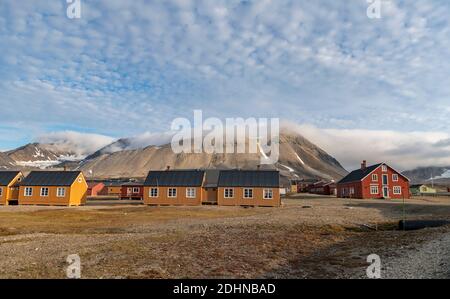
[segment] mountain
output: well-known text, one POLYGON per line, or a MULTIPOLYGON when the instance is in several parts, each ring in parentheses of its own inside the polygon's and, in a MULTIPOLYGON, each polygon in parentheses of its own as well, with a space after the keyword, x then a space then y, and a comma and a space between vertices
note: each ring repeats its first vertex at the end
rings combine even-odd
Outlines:
POLYGON ((16 165, 15 161, 10 158, 7 154, 3 153, 0 152, 0 170, 5 169, 10 169, 16 166, 16 165))
MULTIPOLYGON (((39 168, 78 169, 83 171, 87 174, 98 178, 121 177, 144 177, 150 169, 165 169, 168 165, 173 169, 190 169, 207 168, 230 169, 256 169, 265 155, 261 150, 257 153, 225 154, 175 154, 167 140, 170 140, 169 135, 147 135, 143 137, 119 139, 90 154, 81 156, 75 147, 71 147, 66 144, 48 143, 32 143, 5 153, 0 153, 0 167, 9 168, 35 169, 39 168), (165 143, 159 146, 147 144, 165 143)), ((338 180, 348 173, 338 161, 321 149, 297 133, 284 130, 280 135, 280 155, 278 163, 274 165, 263 165, 261 168, 278 169, 285 181, 298 178, 316 178, 330 180, 338 180)))
POLYGON ((64 150, 57 144, 49 144, 31 143, 26 145, 10 151, 4 153, 18 165, 20 166, 34 168, 44 168, 56 165, 64 161, 77 159, 75 153, 69 150, 64 150))
POLYGON ((436 167, 430 166, 432 167, 426 167, 416 168, 416 169, 403 172, 404 175, 410 178, 412 184, 424 184, 433 182, 437 184, 442 184, 446 185, 450 184, 450 166, 446 167, 436 167))
MULTIPOLYGON (((175 154, 172 150, 170 144, 159 146, 148 146, 140 149, 124 150, 116 150, 127 146, 128 142, 125 138, 106 147, 83 160, 77 168, 82 170, 86 173, 92 172, 94 177, 144 177, 150 169, 162 170, 169 166, 173 169, 219 168, 223 169, 238 168, 244 168, 256 169, 259 164, 262 153, 222 154, 175 154)), ((280 158, 278 164, 268 166, 264 165, 263 168, 278 169, 284 178, 318 178, 330 180, 341 178, 348 173, 339 163, 339 162, 324 151, 297 133, 283 132, 280 136, 280 158)))

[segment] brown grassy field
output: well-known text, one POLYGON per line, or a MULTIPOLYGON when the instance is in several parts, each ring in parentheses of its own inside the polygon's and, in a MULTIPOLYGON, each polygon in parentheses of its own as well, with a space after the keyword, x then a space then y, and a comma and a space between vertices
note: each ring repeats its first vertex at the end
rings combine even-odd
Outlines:
POLYGON ((0 278, 65 278, 66 257, 70 254, 78 254, 81 258, 83 278, 313 278, 357 277, 365 273, 367 255, 374 252, 384 255, 394 255, 397 248, 416 246, 448 231, 447 227, 413 232, 403 232, 394 230, 396 222, 403 218, 404 212, 408 219, 433 218, 450 219, 450 199, 428 198, 412 199, 405 207, 399 202, 351 200, 299 195, 283 200, 283 208, 250 208, 209 206, 197 207, 150 207, 125 203, 121 205, 111 205, 107 202, 90 201, 88 206, 76 208, 36 207, 0 207, 0 248, 2 255, 0 262, 0 278))

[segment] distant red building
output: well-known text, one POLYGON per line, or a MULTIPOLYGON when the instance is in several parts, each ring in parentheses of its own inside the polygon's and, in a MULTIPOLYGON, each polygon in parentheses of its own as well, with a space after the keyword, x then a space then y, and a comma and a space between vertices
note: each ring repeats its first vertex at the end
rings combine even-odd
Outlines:
POLYGON ((336 183, 334 182, 330 182, 320 181, 309 187, 309 192, 313 194, 324 195, 330 196, 333 195, 337 195, 336 190, 336 183))
POLYGON ((296 182, 297 186, 297 193, 305 193, 310 192, 310 189, 320 180, 316 179, 301 179, 296 182))
POLYGON ((123 199, 128 199, 143 200, 143 192, 144 188, 143 183, 139 183, 131 182, 130 183, 126 183, 122 184, 120 198, 123 199))
POLYGON ((92 182, 88 182, 88 188, 87 195, 90 196, 96 196, 101 195, 102 190, 106 187, 105 186, 103 183, 99 182, 94 182, 90 181, 92 182))
POLYGON ((341 198, 379 199, 397 199, 410 198, 410 183, 409 179, 391 167, 384 163, 382 163, 367 167, 366 161, 362 161, 361 168, 352 172, 337 183, 337 196, 341 198))

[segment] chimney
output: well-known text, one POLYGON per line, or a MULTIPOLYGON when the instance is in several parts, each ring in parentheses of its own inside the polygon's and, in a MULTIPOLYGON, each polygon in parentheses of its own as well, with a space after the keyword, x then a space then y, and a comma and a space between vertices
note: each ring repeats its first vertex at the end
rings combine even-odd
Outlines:
POLYGON ((170 170, 170 166, 169 165, 166 167, 166 171, 169 171, 170 170))
POLYGON ((367 168, 367 162, 365 159, 361 164, 361 169, 364 170, 367 168))

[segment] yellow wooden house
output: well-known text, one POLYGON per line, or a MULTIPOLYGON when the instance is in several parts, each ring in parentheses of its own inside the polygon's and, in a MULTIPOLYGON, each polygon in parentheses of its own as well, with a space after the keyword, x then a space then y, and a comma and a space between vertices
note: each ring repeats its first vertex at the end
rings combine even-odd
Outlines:
POLYGON ((82 171, 33 171, 20 183, 19 198, 19 205, 40 205, 63 206, 79 206, 85 204, 87 195, 88 186, 82 171))
POLYGON ((20 183, 23 178, 22 172, 18 171, 0 171, 0 205, 4 205, 17 204, 19 192, 19 188, 18 183, 20 183))

